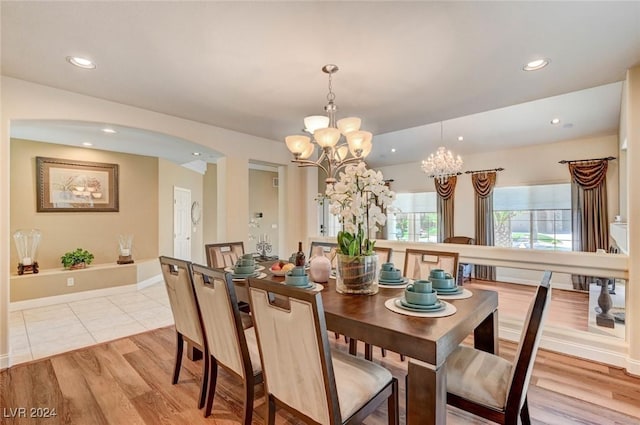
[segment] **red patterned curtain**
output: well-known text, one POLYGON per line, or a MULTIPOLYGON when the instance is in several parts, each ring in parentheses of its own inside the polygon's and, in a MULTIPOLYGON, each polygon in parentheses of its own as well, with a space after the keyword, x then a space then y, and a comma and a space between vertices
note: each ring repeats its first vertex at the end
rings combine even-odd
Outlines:
MULTIPOLYGON (((496 181, 497 172, 488 172, 486 173, 476 173, 472 175, 472 182, 475 193, 475 237, 477 245, 494 246, 494 231, 493 208, 493 191, 496 181)), ((488 280, 495 280, 496 276, 496 269, 492 266, 475 265, 475 274, 476 278, 488 280)))
MULTIPOLYGON (((608 249, 609 237, 606 180, 606 174, 608 167, 608 160, 599 160, 586 162, 569 163, 568 167, 572 178, 572 217, 573 251, 594 252, 598 249, 608 249)), ((584 290, 589 290, 590 277, 581 275, 572 275, 573 289, 584 290)))
POLYGON ((434 180, 436 190, 438 197, 437 207, 438 242, 441 242, 448 237, 454 236, 454 196, 457 180, 457 176, 449 176, 445 181, 441 182, 436 177, 434 180))

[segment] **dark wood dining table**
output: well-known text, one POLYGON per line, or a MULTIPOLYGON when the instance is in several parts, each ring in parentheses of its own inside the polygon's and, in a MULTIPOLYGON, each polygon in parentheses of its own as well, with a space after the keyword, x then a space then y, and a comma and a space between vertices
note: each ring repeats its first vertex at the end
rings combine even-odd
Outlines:
MULTIPOLYGON (((372 296, 339 294, 335 288, 335 281, 329 280, 321 292, 327 328, 352 338, 408 356, 406 423, 410 425, 446 424, 446 359, 466 337, 473 332, 475 348, 497 354, 498 292, 474 289, 472 298, 448 301, 458 309, 452 316, 436 318, 413 317, 391 311, 383 305, 387 299, 400 296, 404 290, 399 288, 381 288, 377 294, 372 296)), ((235 285, 238 301, 248 301, 246 281, 238 281, 235 285)), ((283 278, 269 273, 269 264, 265 263, 267 279, 282 283, 283 278)))

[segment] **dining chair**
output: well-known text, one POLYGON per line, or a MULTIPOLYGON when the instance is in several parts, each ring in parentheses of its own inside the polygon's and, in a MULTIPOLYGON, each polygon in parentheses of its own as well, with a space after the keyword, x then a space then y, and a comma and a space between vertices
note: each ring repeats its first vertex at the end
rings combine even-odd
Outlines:
MULTIPOLYGON (((466 280, 471 280, 471 276, 473 268, 473 265, 468 263, 459 263, 458 268, 458 275, 457 277, 458 285, 462 285, 466 280)), ((448 237, 443 240, 443 243, 446 243, 471 245, 475 243, 473 238, 465 236, 451 236, 453 237, 448 237)))
MULTIPOLYGON (((232 267, 236 264, 237 260, 243 256, 244 252, 244 245, 242 241, 237 242, 220 243, 210 244, 205 244, 205 251, 207 259, 207 265, 212 268, 221 268, 232 267)), ((240 310, 246 313, 249 313, 249 307, 247 303, 243 302, 239 302, 240 310)))
POLYGON ((443 269, 446 273, 450 273, 456 279, 458 268, 458 253, 454 252, 444 252, 427 250, 409 249, 405 249, 404 275, 411 279, 428 279, 432 269, 443 269))
POLYGON ((209 358, 210 365, 204 417, 210 416, 212 409, 216 386, 218 366, 242 380, 244 387, 243 425, 250 425, 252 420, 254 397, 254 385, 262 383, 262 371, 254 328, 244 329, 238 304, 234 284, 230 273, 195 264, 192 267, 194 287, 203 324, 205 356, 209 358))
POLYGON ((542 331, 543 325, 551 296, 550 281, 552 273, 546 270, 527 313, 514 362, 510 362, 498 356, 466 346, 460 346, 448 357, 446 365, 447 381, 447 403, 456 407, 500 424, 517 424, 519 415, 524 425, 530 425, 530 420, 527 402, 527 391, 542 331))
MULTIPOLYGON (((159 260, 174 320, 177 338, 174 371, 172 381, 174 385, 178 382, 182 361, 185 340, 203 352, 204 342, 201 320, 194 291, 190 262, 160 255, 159 260)), ((204 406, 207 384, 207 378, 209 374, 209 360, 206 356, 203 363, 202 385, 198 405, 199 409, 204 406)))
POLYGON ((248 282, 249 296, 263 368, 265 388, 268 401, 268 425, 275 425, 275 414, 277 406, 306 421, 318 424, 345 424, 360 423, 386 400, 389 424, 399 424, 398 383, 388 370, 372 362, 337 351, 330 351, 321 294, 272 282, 250 278, 248 282))
POLYGON ((244 253, 244 245, 242 241, 237 242, 219 243, 205 245, 205 249, 207 260, 207 266, 214 268, 218 268, 233 267, 237 261, 244 253))

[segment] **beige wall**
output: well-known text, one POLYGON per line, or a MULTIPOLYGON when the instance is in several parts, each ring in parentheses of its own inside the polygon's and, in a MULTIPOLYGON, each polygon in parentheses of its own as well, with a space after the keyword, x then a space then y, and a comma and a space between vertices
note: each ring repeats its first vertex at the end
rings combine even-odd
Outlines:
POLYGON ((202 211, 203 233, 203 244, 214 243, 217 241, 217 210, 218 206, 217 197, 217 165, 209 163, 203 180, 203 198, 202 211))
POLYGON ((273 183, 273 179, 279 177, 277 172, 249 169, 249 218, 255 218, 259 224, 260 228, 249 228, 249 233, 253 235, 255 239, 249 241, 249 245, 245 247, 245 251, 250 252, 257 252, 256 248, 256 244, 260 235, 267 235, 272 245, 271 255, 275 255, 279 252, 278 233, 279 216, 278 201, 278 187, 274 187, 273 183), (256 219, 255 215, 260 212, 263 214, 262 219, 256 219))
MULTIPOLYGON (((496 187, 561 183, 570 183, 570 177, 567 166, 557 163, 563 159, 569 160, 595 158, 610 156, 618 157, 619 153, 617 135, 581 139, 464 156, 464 170, 473 170, 497 168, 501 167, 506 170, 498 173, 496 187)), ((427 178, 420 168, 420 162, 379 168, 387 179, 394 179, 392 189, 397 192, 434 192, 433 179, 427 178)), ((474 194, 470 175, 460 175, 458 179, 455 195, 455 213, 454 222, 455 234, 474 237, 474 194)), ((618 187, 618 161, 610 161, 607 173, 608 206, 610 219, 619 214, 618 187)))
MULTIPOLYGON (((159 217, 157 230, 159 237, 159 255, 173 256, 173 210, 174 186, 190 190, 192 203, 196 201, 203 205, 203 175, 186 168, 163 159, 158 159, 158 213, 159 217)), ((197 225, 191 225, 191 261, 202 264, 204 256, 203 239, 203 223, 201 219, 197 225)))
MULTIPOLYGON (((11 153, 10 228, 12 233, 19 229, 38 228, 43 233, 37 261, 42 269, 61 268, 60 258, 64 253, 80 247, 88 250, 95 255, 94 264, 113 263, 117 260, 118 234, 134 234, 133 253, 134 259, 145 259, 157 256, 158 248, 157 170, 158 162, 155 158, 23 140, 11 139, 11 153), (119 212, 36 212, 36 168, 35 160, 37 156, 119 164, 119 212)), ((17 264, 17 253, 12 243, 10 262, 12 268, 10 273, 15 273, 14 268, 17 264)))

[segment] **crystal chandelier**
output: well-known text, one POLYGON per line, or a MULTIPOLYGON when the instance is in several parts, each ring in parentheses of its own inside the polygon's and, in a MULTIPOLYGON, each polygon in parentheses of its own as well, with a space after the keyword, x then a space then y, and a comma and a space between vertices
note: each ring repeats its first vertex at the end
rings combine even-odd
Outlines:
MULTIPOLYGON (((435 153, 430 154, 428 158, 422 161, 422 171, 432 177, 439 180, 441 184, 449 177, 460 173, 463 163, 462 159, 459 155, 455 157, 451 151, 442 146, 440 146, 435 153)), ((443 125, 441 121, 441 141, 442 143, 443 131, 443 125)))
POLYGON ((327 103, 324 108, 327 116, 309 116, 304 118, 304 131, 313 135, 313 141, 309 136, 299 135, 286 136, 285 141, 288 149, 293 153, 294 157, 292 161, 298 163, 302 167, 314 166, 323 169, 327 176, 326 183, 331 184, 336 182, 336 173, 348 164, 361 161, 369 154, 372 148, 372 133, 360 130, 361 119, 354 117, 345 118, 337 121, 335 115, 338 107, 334 104, 335 96, 332 90, 332 75, 339 70, 338 65, 328 64, 321 69, 329 75, 327 103), (314 161, 309 159, 315 151, 316 143, 321 152, 320 156, 314 161))

